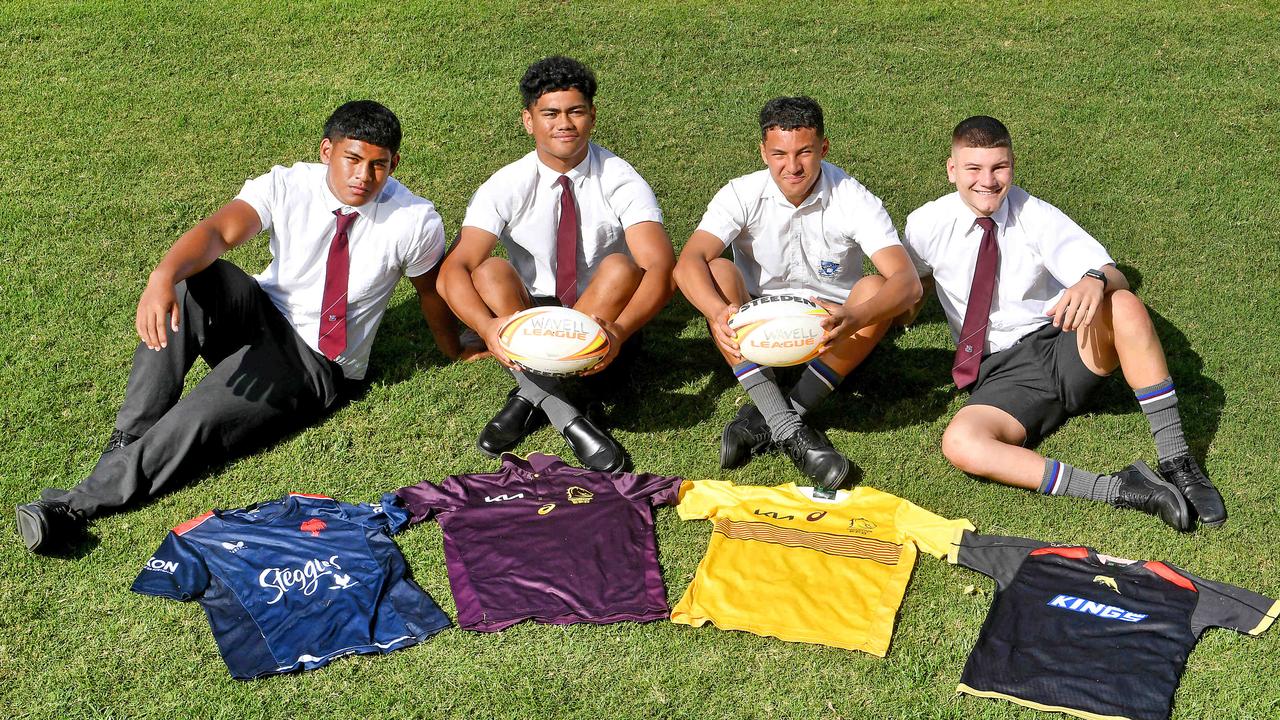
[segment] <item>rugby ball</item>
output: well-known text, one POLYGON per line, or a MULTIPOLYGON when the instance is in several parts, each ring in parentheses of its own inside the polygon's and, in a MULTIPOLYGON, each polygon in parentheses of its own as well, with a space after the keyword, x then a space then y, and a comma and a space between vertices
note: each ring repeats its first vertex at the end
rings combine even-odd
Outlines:
POLYGON ((818 354, 824 330, 820 322, 830 315, 823 307, 806 298, 789 295, 767 295, 742 305, 729 320, 729 326, 735 332, 742 356, 746 359, 761 365, 778 367, 800 364, 815 358, 818 354))
POLYGON ((570 308, 553 306, 527 309, 513 315, 499 332, 499 344, 505 354, 523 369, 540 374, 552 376, 566 376, 578 374, 594 366, 609 352, 608 336, 591 317, 570 308))

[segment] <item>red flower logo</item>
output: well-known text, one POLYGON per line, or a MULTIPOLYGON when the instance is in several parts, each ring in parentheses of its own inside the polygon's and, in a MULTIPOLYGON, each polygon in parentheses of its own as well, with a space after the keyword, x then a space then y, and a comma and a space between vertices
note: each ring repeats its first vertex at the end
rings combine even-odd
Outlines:
POLYGON ((310 533, 314 537, 318 537, 322 531, 327 527, 326 523, 322 520, 318 518, 312 518, 300 524, 300 530, 310 533))

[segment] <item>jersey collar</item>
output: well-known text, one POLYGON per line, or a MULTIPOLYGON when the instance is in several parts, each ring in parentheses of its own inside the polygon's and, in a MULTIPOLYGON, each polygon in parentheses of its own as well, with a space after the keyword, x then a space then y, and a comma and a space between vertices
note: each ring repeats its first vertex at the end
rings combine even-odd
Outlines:
POLYGON ((503 453, 501 459, 504 467, 527 476, 548 472, 554 472, 566 469, 577 469, 565 463, 559 456, 538 453, 532 453, 524 457, 519 456, 513 453, 503 453))

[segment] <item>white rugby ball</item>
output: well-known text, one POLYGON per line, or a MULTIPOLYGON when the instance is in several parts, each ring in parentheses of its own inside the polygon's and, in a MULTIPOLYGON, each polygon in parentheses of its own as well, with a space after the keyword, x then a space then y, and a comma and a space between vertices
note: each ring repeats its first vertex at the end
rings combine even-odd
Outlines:
POLYGON ((820 342, 824 332, 820 322, 830 314, 819 305, 806 298, 789 295, 766 295, 742 305, 729 320, 729 325, 735 332, 742 356, 748 360, 761 365, 779 367, 804 363, 816 357, 821 347, 820 342))
POLYGON ((498 333, 500 346, 510 359, 528 371, 551 376, 565 376, 578 374, 594 366, 609 352, 608 337, 601 327, 589 316, 570 308, 552 306, 527 309, 513 315, 498 333))

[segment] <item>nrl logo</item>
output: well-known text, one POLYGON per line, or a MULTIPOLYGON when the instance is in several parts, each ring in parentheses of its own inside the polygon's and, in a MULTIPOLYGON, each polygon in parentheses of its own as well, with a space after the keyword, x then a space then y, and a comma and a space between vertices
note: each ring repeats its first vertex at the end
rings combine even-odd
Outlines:
POLYGON ((851 520, 848 527, 847 532, 855 534, 868 534, 878 526, 865 518, 859 517, 851 520))
POLYGON ((566 491, 567 499, 573 504, 588 504, 593 500, 594 494, 589 491, 577 486, 570 486, 566 491))
POLYGON ((1109 588, 1118 594, 1121 594, 1115 579, 1111 577, 1103 575, 1095 575, 1092 582, 1109 588))

